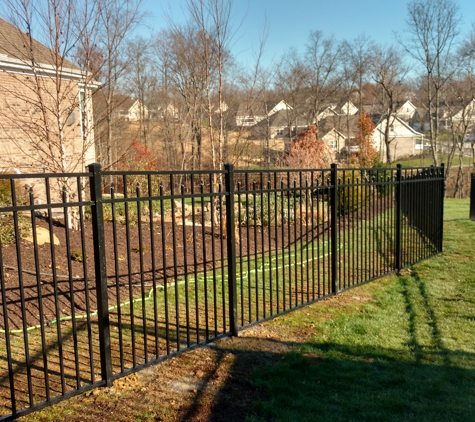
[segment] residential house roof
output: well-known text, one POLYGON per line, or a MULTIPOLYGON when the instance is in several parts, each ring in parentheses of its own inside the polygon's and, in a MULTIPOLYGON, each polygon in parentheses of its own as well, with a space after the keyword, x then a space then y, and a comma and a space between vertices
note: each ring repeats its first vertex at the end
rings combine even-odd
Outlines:
POLYGON ((262 116, 271 115, 280 110, 285 109, 290 109, 293 108, 283 100, 278 101, 274 101, 268 102, 257 101, 251 104, 245 103, 240 103, 238 108, 237 115, 240 116, 262 116))
POLYGON ((119 94, 114 96, 114 108, 116 108, 120 110, 121 111, 128 111, 138 100, 132 97, 125 95, 124 95, 119 94))
POLYGON ((252 129, 255 136, 261 135, 262 137, 267 131, 268 126, 271 133, 284 129, 289 129, 291 133, 295 134, 302 129, 308 127, 307 120, 293 112, 293 110, 287 110, 280 110, 274 113, 267 118, 264 118, 252 126, 252 129))
MULTIPOLYGON (((15 63, 20 63, 25 62, 31 67, 33 58, 37 64, 56 67, 56 56, 53 51, 38 41, 31 38, 31 52, 30 49, 30 39, 29 35, 23 32, 17 27, 1 18, 0 19, 0 61, 15 63)), ((80 68, 66 58, 62 58, 61 67, 80 72, 80 68)))
MULTIPOLYGON (((402 125, 405 130, 409 131, 412 136, 424 136, 419 132, 414 129, 402 119, 396 115, 392 115, 391 118, 395 120, 392 121, 396 121, 402 125)), ((387 119, 388 118, 385 118, 376 126, 375 131, 378 131, 382 133, 384 132, 385 123, 387 119)), ((407 133, 406 133, 399 135, 397 133, 393 135, 391 135, 395 137, 402 136, 407 137, 407 133)))
POLYGON ((318 127, 319 131, 319 137, 322 137, 329 133, 333 129, 345 136, 345 138, 351 138, 355 137, 358 129, 357 126, 359 115, 337 115, 328 117, 320 122, 318 127))

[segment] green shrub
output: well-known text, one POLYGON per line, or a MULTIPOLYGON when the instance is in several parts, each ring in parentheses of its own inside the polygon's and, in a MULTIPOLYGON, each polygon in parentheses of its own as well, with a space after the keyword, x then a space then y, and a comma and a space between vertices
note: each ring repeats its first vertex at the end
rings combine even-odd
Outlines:
MULTIPOLYGON (((71 251, 71 255, 70 256, 72 261, 82 262, 84 261, 84 257, 82 251, 78 249, 75 249, 71 251)), ((86 255, 86 259, 87 261, 87 257, 86 255)))
MULTIPOLYGON (((14 243, 15 239, 16 239, 14 227, 14 219, 12 213, 0 213, 0 238, 3 245, 14 243)), ((19 233, 20 237, 26 236, 31 230, 31 220, 22 214, 18 214, 18 221, 19 233)))
MULTIPOLYGON (((0 240, 4 245, 12 243, 15 241, 15 235, 13 213, 11 212, 2 212, 1 208, 13 206, 11 187, 11 181, 7 179, 0 179, 0 240)), ((31 228, 31 222, 24 214, 18 214, 18 224, 20 237, 25 236, 31 228)), ((15 181, 14 187, 17 194, 17 205, 22 205, 26 203, 26 199, 24 193, 24 189, 20 186, 19 181, 15 181)), ((7 174, 3 170, 0 174, 7 174)))
POLYGON ((258 196, 254 199, 254 197, 250 196, 248 202, 241 202, 241 211, 238 217, 237 212, 236 213, 236 220, 238 224, 247 225, 255 225, 259 226, 268 225, 281 225, 295 220, 295 208, 300 202, 300 198, 294 200, 294 199, 286 197, 277 197, 277 201, 273 195, 266 195, 262 197, 258 196))
POLYGON ((390 195, 394 192, 395 186, 394 184, 385 184, 388 182, 394 182, 393 177, 393 171, 385 166, 385 164, 378 160, 374 165, 372 170, 369 171, 369 176, 373 184, 379 195, 384 197, 390 195))
POLYGON ((361 176, 361 174, 357 171, 342 172, 338 172, 339 184, 348 185, 350 186, 343 186, 338 188, 338 194, 337 211, 339 215, 346 215, 357 211, 367 205, 373 191, 373 187, 368 183, 369 179, 361 176))
POLYGON ((6 206, 11 205, 11 196, 10 181, 5 179, 1 179, 3 180, 0 180, 0 206, 6 206))
POLYGON ((140 253, 143 254, 147 252, 148 250, 149 249, 145 246, 141 246, 137 245, 137 246, 132 247, 132 251, 138 254, 140 253))

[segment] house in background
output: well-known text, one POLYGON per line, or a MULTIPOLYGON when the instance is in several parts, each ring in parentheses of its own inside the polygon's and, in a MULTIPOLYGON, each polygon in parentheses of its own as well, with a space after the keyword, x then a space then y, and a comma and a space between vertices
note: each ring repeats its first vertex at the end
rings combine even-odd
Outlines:
POLYGON ((6 170, 14 168, 21 173, 83 171, 86 164, 95 162, 95 153, 92 115, 91 88, 97 87, 97 83, 88 79, 80 68, 68 60, 55 54, 48 48, 5 20, 0 19, 0 151, 0 168, 6 170))
POLYGON ((445 105, 440 108, 440 115, 439 122, 441 128, 448 129, 453 125, 456 131, 461 131, 466 127, 470 131, 475 125, 475 100, 472 100, 465 105, 461 104, 451 106, 449 105, 445 105))
POLYGON ((347 116, 352 116, 358 114, 358 109, 351 101, 347 101, 340 104, 329 104, 324 110, 319 113, 317 117, 319 121, 326 119, 330 117, 346 115, 347 116))
POLYGON ((265 139, 268 135, 270 139, 281 138, 289 141, 299 133, 305 131, 308 126, 305 120, 301 117, 295 114, 292 109, 284 109, 278 111, 263 119, 252 127, 251 132, 253 138, 260 139, 265 139))
POLYGON ((346 141, 347 137, 334 128, 331 128, 328 132, 324 134, 321 138, 327 145, 331 153, 331 157, 333 161, 338 161, 342 152, 346 147, 346 141))
POLYGON ((293 108, 283 100, 276 102, 258 102, 251 104, 241 103, 236 114, 236 125, 239 127, 248 127, 253 126, 263 120, 282 110, 289 110, 293 108))
POLYGON ((404 103, 397 109, 396 114, 398 117, 407 122, 408 121, 415 119, 418 115, 419 113, 418 108, 410 101, 408 100, 404 103))
MULTIPOLYGON (((424 142, 424 135, 411 127, 399 117, 394 115, 389 118, 389 144, 392 161, 405 157, 422 154, 430 145, 424 142)), ((384 118, 376 127, 373 134, 373 140, 375 148, 380 154, 380 158, 383 162, 387 161, 386 151, 385 132, 388 123, 388 119, 384 118)))
POLYGON ((124 95, 116 95, 114 99, 114 108, 117 112, 119 118, 128 121, 137 121, 141 118, 142 114, 144 118, 149 118, 149 112, 147 106, 143 104, 137 99, 124 95))
POLYGON ((333 152, 335 160, 347 160, 349 155, 358 153, 360 148, 356 146, 355 141, 357 133, 357 124, 359 115, 333 114, 321 121, 318 126, 318 137, 326 142, 329 147, 333 152))

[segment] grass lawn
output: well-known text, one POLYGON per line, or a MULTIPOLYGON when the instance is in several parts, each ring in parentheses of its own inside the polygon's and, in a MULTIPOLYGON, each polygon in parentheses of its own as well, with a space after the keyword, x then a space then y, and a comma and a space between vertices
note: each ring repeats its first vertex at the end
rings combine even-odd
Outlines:
POLYGON ((39 421, 94 421, 98 420, 145 421, 159 420, 168 421, 332 421, 475 421, 475 222, 469 221, 469 200, 446 200, 444 253, 405 270, 399 275, 381 279, 242 331, 238 338, 221 340, 206 348, 200 348, 116 381, 112 389, 102 389, 75 397, 21 419, 39 421))
MULTIPOLYGON (((296 343, 282 362, 260 368, 252 374, 252 384, 264 392, 264 400, 256 400, 246 421, 374 421, 475 421, 475 274, 474 270, 475 222, 468 221, 468 200, 447 200, 445 210, 445 233, 444 254, 415 266, 401 274, 347 293, 348 297, 362 296, 367 300, 349 301, 336 312, 321 313, 318 304, 309 308, 314 316, 315 333, 296 343)), ((286 318, 291 321, 303 316, 300 312, 286 318)))
MULTIPOLYGON (((433 165, 433 161, 430 152, 426 152, 423 156, 418 157, 414 157, 410 160, 406 160, 398 161, 392 165, 400 164, 404 167, 424 167, 433 165)), ((473 165, 473 161, 472 157, 468 156, 464 156, 463 161, 464 165, 468 166, 473 165)), ((447 165, 448 161, 448 155, 440 153, 439 156, 439 162, 447 165)), ((454 158, 454 165, 458 165, 458 157, 457 154, 454 158)))

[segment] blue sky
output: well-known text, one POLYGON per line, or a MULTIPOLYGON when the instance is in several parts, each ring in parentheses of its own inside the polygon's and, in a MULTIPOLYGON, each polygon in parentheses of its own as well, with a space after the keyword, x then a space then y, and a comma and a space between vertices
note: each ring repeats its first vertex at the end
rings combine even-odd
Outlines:
MULTIPOLYGON (((406 13, 408 0, 367 0, 363 1, 345 0, 234 0, 234 22, 236 26, 241 22, 232 51, 243 65, 252 60, 253 54, 257 48, 257 40, 262 29, 265 16, 267 16, 269 27, 269 34, 265 54, 266 63, 277 60, 291 47, 303 48, 310 31, 321 30, 326 35, 331 35, 340 40, 344 39, 351 40, 363 33, 384 46, 395 42, 393 31, 403 32, 405 28, 406 13)), ((183 20, 183 0, 144 0, 143 8, 154 31, 167 27, 164 11, 171 14, 176 21, 183 20)), ((458 0, 463 22, 461 29, 462 34, 467 34, 475 20, 475 0, 458 0)), ((144 36, 149 31, 144 29, 144 36)))

